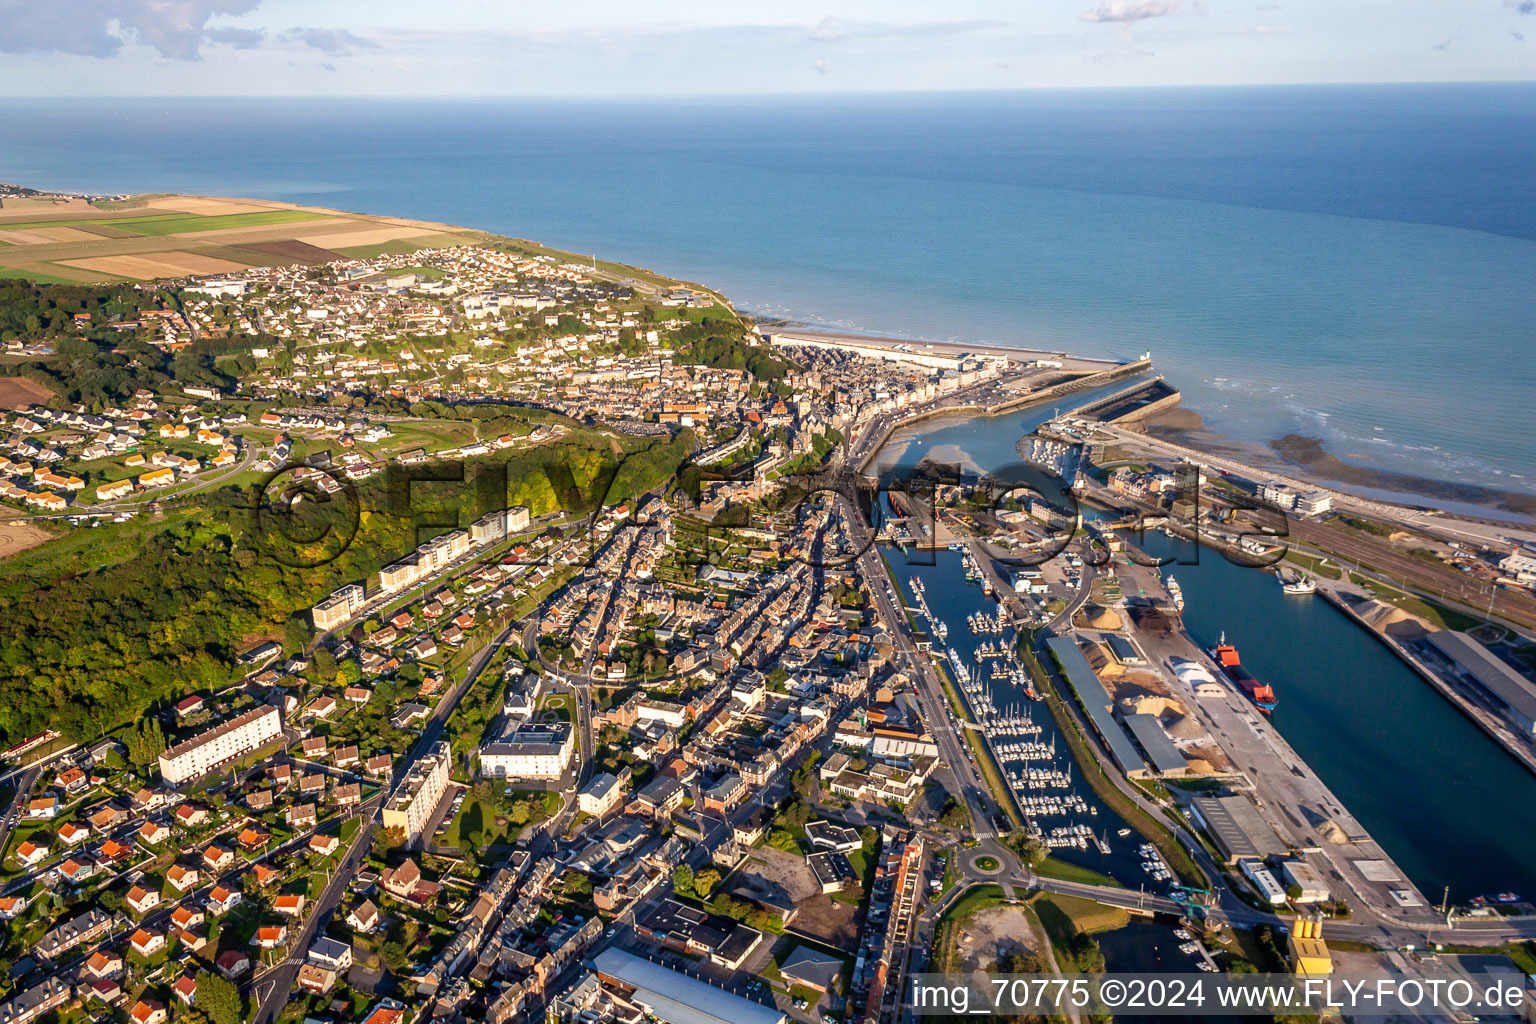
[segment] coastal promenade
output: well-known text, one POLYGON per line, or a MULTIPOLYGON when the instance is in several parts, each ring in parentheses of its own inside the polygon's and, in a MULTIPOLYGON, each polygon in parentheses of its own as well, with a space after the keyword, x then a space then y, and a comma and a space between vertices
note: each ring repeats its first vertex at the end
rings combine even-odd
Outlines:
MULTIPOLYGON (((1129 363, 1115 364, 1084 375, 1076 375, 1022 392, 1006 387, 1000 380, 989 380, 922 405, 899 415, 883 415, 861 426, 849 443, 843 459, 857 474, 864 475, 885 445, 897 431, 928 419, 950 415, 992 416, 1106 384, 1115 379, 1149 369, 1151 362, 1146 358, 1129 363)), ((1017 385, 1019 377, 1010 382, 1017 385)))
POLYGON ((1023 349, 1017 347, 955 342, 933 342, 796 328, 789 325, 759 324, 760 333, 775 345, 806 345, 851 351, 877 358, 922 359, 926 358, 953 359, 963 355, 979 357, 999 357, 1022 363, 1056 363, 1064 370, 1092 373, 1122 365, 1122 360, 1072 355, 1064 351, 1023 349))

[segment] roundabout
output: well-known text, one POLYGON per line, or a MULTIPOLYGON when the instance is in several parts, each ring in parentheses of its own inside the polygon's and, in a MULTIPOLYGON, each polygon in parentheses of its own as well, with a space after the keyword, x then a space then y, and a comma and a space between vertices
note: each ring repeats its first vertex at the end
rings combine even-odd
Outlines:
POLYGON ((982 854, 972 857, 969 861, 969 866, 975 873, 983 875, 995 875, 1001 873, 1002 865, 997 857, 986 854, 982 854))

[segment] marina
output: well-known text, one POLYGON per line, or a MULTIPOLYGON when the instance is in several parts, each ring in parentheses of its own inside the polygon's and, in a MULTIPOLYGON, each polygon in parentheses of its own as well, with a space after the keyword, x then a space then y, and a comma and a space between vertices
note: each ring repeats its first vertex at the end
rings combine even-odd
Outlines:
MULTIPOLYGON (((933 655, 955 683, 1015 803, 1031 831, 1061 860, 1103 872, 1126 886, 1147 885, 1148 891, 1161 890, 1169 881, 1149 875, 1135 846, 1136 836, 1114 812, 1103 806, 1085 783, 1051 716, 1038 704, 1039 697, 1016 654, 1018 636, 1009 626, 999 633, 958 628, 950 633, 953 643, 933 655)), ((889 560, 916 610, 920 594, 928 608, 944 608, 951 619, 966 623, 997 625, 1006 618, 994 599, 983 592, 980 579, 967 579, 966 566, 976 568, 967 551, 935 551, 932 565, 889 560)))
MULTIPOLYGON (((1137 542, 1148 555, 1161 560, 1185 607, 1179 610, 1184 627, 1201 646, 1219 646, 1223 632, 1241 649, 1240 664, 1275 692, 1274 722, 1288 742, 1422 892, 1437 895, 1448 885, 1452 902, 1496 892, 1536 893, 1536 876, 1510 806, 1536 806, 1536 780, 1439 696, 1373 636, 1325 601, 1306 601, 1272 574, 1241 567, 1165 532, 1149 531, 1137 542), (1406 790, 1420 794, 1413 802, 1398 798, 1406 790)), ((954 451, 974 470, 1006 466, 1051 500, 1065 500, 1062 483, 1028 462, 1021 471, 1015 439, 1051 417, 1049 409, 1029 408, 994 417, 947 417, 898 431, 876 461, 883 480, 891 480, 933 450, 954 451)), ((972 613, 994 614, 997 605, 966 580, 961 551, 913 552, 905 565, 891 559, 898 578, 927 586, 925 600, 961 628, 972 613)), ((1134 849, 1121 851, 1120 821, 1108 820, 1109 856, 1065 847, 1060 856, 1106 871, 1124 884, 1137 885, 1145 875, 1134 849)), ((1025 706, 1028 698, 1005 682, 988 678, 971 684, 989 711, 1025 706)), ((1092 826, 1103 837, 1103 807, 1092 826)), ((1084 507, 1085 519, 1098 514, 1084 507)))

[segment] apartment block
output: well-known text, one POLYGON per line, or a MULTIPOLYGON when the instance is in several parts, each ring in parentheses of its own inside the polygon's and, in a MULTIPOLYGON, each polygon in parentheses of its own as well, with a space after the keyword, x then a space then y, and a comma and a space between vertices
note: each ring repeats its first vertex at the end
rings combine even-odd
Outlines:
POLYGON ((569 765, 574 751, 574 732, 568 723, 558 723, 550 726, 523 727, 496 740, 482 745, 479 750, 479 771, 482 776, 494 778, 559 778, 569 765))
POLYGON ((267 705, 253 709, 178 744, 162 753, 159 762, 163 780, 167 785, 176 786, 201 777, 259 748, 280 736, 282 731, 281 715, 276 707, 267 705))
POLYGON ((312 608, 312 618, 316 630, 328 630, 345 622, 353 616, 364 603, 365 594, 362 586, 351 584, 336 591, 328 598, 312 608))
POLYGON ((439 742, 433 753, 424 756, 413 765, 382 812, 382 824, 385 829, 398 828, 405 834, 407 849, 416 846, 420 840, 423 832, 446 789, 451 769, 452 755, 448 743, 439 742))

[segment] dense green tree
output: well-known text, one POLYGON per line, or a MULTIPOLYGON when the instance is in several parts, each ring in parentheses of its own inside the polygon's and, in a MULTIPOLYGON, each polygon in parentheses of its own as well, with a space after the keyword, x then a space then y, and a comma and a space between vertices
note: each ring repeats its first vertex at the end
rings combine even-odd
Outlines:
POLYGON ((403 846, 406 838, 402 828, 379 828, 373 834, 371 848, 374 857, 381 861, 387 860, 390 854, 395 850, 403 846))
POLYGON ((197 1005, 213 1024, 242 1024, 246 1015, 245 1000, 237 986, 230 981, 217 974, 204 971, 197 975, 197 1005))
POLYGON ((386 941, 381 948, 380 955, 385 967, 392 972, 398 972, 405 968, 409 962, 405 947, 399 941, 386 941))

